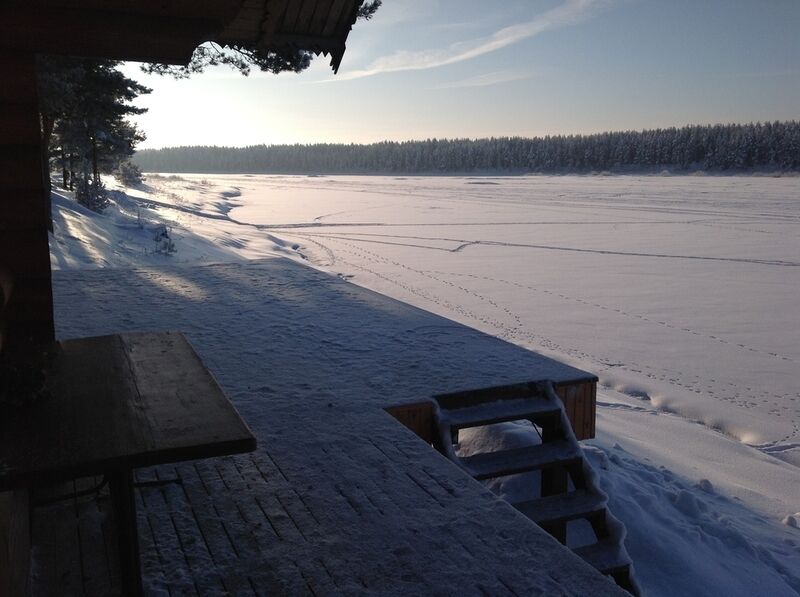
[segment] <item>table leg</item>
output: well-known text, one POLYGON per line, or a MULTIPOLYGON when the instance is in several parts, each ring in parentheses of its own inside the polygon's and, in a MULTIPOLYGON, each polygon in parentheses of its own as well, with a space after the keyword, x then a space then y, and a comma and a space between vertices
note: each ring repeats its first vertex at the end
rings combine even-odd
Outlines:
POLYGON ((109 475, 109 481, 113 506, 116 515, 120 564, 121 587, 123 595, 140 597, 143 593, 140 564, 135 500, 133 484, 133 470, 120 471, 109 475))

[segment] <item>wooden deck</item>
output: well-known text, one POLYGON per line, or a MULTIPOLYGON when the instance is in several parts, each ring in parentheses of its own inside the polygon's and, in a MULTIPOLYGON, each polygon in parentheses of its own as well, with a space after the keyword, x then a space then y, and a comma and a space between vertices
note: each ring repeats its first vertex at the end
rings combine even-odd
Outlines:
MULTIPOLYGON (((545 589, 548 594, 580 595, 592 576, 524 520, 515 520, 515 529, 501 523, 497 533, 486 534, 486 511, 498 510, 498 522, 512 514, 491 500, 466 507, 465 481, 455 482, 430 466, 408 468, 406 450, 373 445, 372 461, 391 462, 392 483, 373 483, 350 473, 334 484, 334 499, 304 486, 303 479, 285 474, 278 463, 265 452, 142 470, 136 481, 148 484, 137 489, 138 524, 147 594, 193 595, 212 594, 253 595, 422 594, 429 587, 454 587, 460 594, 527 595, 545 589), (512 557, 527 565, 495 572, 485 562, 497 559, 496 549, 505 542, 512 557), (379 553, 371 549, 374 533, 387 538, 379 553), (423 527, 433 524, 437 528, 436 539, 421 533, 423 527), (452 569, 451 556, 458 559, 458 575, 452 569), (536 570, 547 569, 549 576, 543 579, 536 570)), ((34 520, 34 561, 31 577, 31 595, 50 595, 57 586, 63 595, 107 595, 119 592, 119 567, 114 520, 107 491, 98 496, 85 496, 37 508, 34 520)), ((331 462, 346 469, 366 465, 340 453, 331 462)), ((612 588, 602 587, 598 594, 617 594, 612 588)), ((78 490, 89 483, 76 484, 78 490)))
MULTIPOLYGON (((534 378, 539 374, 562 381, 591 379, 586 374, 433 315, 288 261, 275 259, 245 264, 154 270, 55 272, 57 320, 62 335, 91 335, 111 329, 173 327, 184 331, 253 431, 260 445, 255 453, 138 470, 138 521, 146 592, 153 594, 332 595, 338 594, 581 595, 620 595, 619 589, 442 456, 383 409, 443 392, 534 378), (358 321, 347 315, 358 308, 358 321), (81 314, 70 310, 79 301, 81 314)), ((64 594, 103 594, 97 587, 114 586, 114 560, 99 547, 106 544, 103 498, 66 517, 58 509, 75 512, 80 500, 39 508, 34 524, 33 593, 55 581, 65 588, 64 594)))

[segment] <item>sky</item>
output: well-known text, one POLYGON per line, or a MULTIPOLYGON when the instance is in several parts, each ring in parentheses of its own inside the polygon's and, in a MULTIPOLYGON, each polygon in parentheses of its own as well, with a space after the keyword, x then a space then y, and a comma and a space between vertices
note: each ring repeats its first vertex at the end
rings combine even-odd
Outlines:
POLYGON ((221 67, 184 80, 144 75, 134 63, 124 65, 125 72, 154 90, 136 102, 149 110, 134 121, 148 136, 140 148, 185 145, 244 145, 328 142, 368 142, 449 137, 534 136, 640 129, 682 125, 800 119, 800 0, 462 0, 386 0, 373 19, 355 23, 338 76, 321 56, 303 73, 241 75, 221 67))

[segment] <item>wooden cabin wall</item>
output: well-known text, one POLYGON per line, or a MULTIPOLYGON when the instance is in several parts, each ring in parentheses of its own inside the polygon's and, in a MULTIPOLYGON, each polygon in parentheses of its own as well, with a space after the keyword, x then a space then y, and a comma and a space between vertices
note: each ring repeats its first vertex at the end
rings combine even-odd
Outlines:
POLYGON ((35 58, 32 54, 0 53, 0 80, 5 81, 0 87, 0 265, 10 273, 13 285, 13 293, 4 315, 6 326, 3 338, 3 352, 13 351, 30 344, 44 343, 54 338, 51 277, 48 235, 49 214, 44 187, 35 69, 35 58))
MULTIPOLYGON (((33 345, 54 340, 51 276, 48 236, 49 206, 45 193, 36 83, 35 56, 7 51, 0 55, 0 109, 0 357, 24 356, 24 350, 33 345)), ((0 595, 25 595, 30 559, 29 503, 27 490, 18 490, 0 493, 0 595)))

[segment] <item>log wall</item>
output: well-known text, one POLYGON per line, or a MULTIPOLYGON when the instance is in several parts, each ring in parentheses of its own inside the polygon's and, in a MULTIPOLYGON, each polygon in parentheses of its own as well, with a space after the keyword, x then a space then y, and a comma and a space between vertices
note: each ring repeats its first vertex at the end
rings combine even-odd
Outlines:
MULTIPOLYGON (((48 228, 49 216, 44 184, 34 55, 6 52, 0 54, 0 108, 0 349, 3 355, 23 358, 27 347, 54 340, 54 330, 48 228)), ((30 559, 29 503, 27 491, 0 492, 0 595, 25 595, 30 559)))
POLYGON ((50 260, 48 238, 48 204, 45 200, 34 56, 9 52, 0 55, 0 79, 7 83, 0 86, 0 266, 11 278, 13 291, 3 315, 5 326, 2 345, 4 352, 15 351, 28 345, 48 342, 54 338, 50 260))

